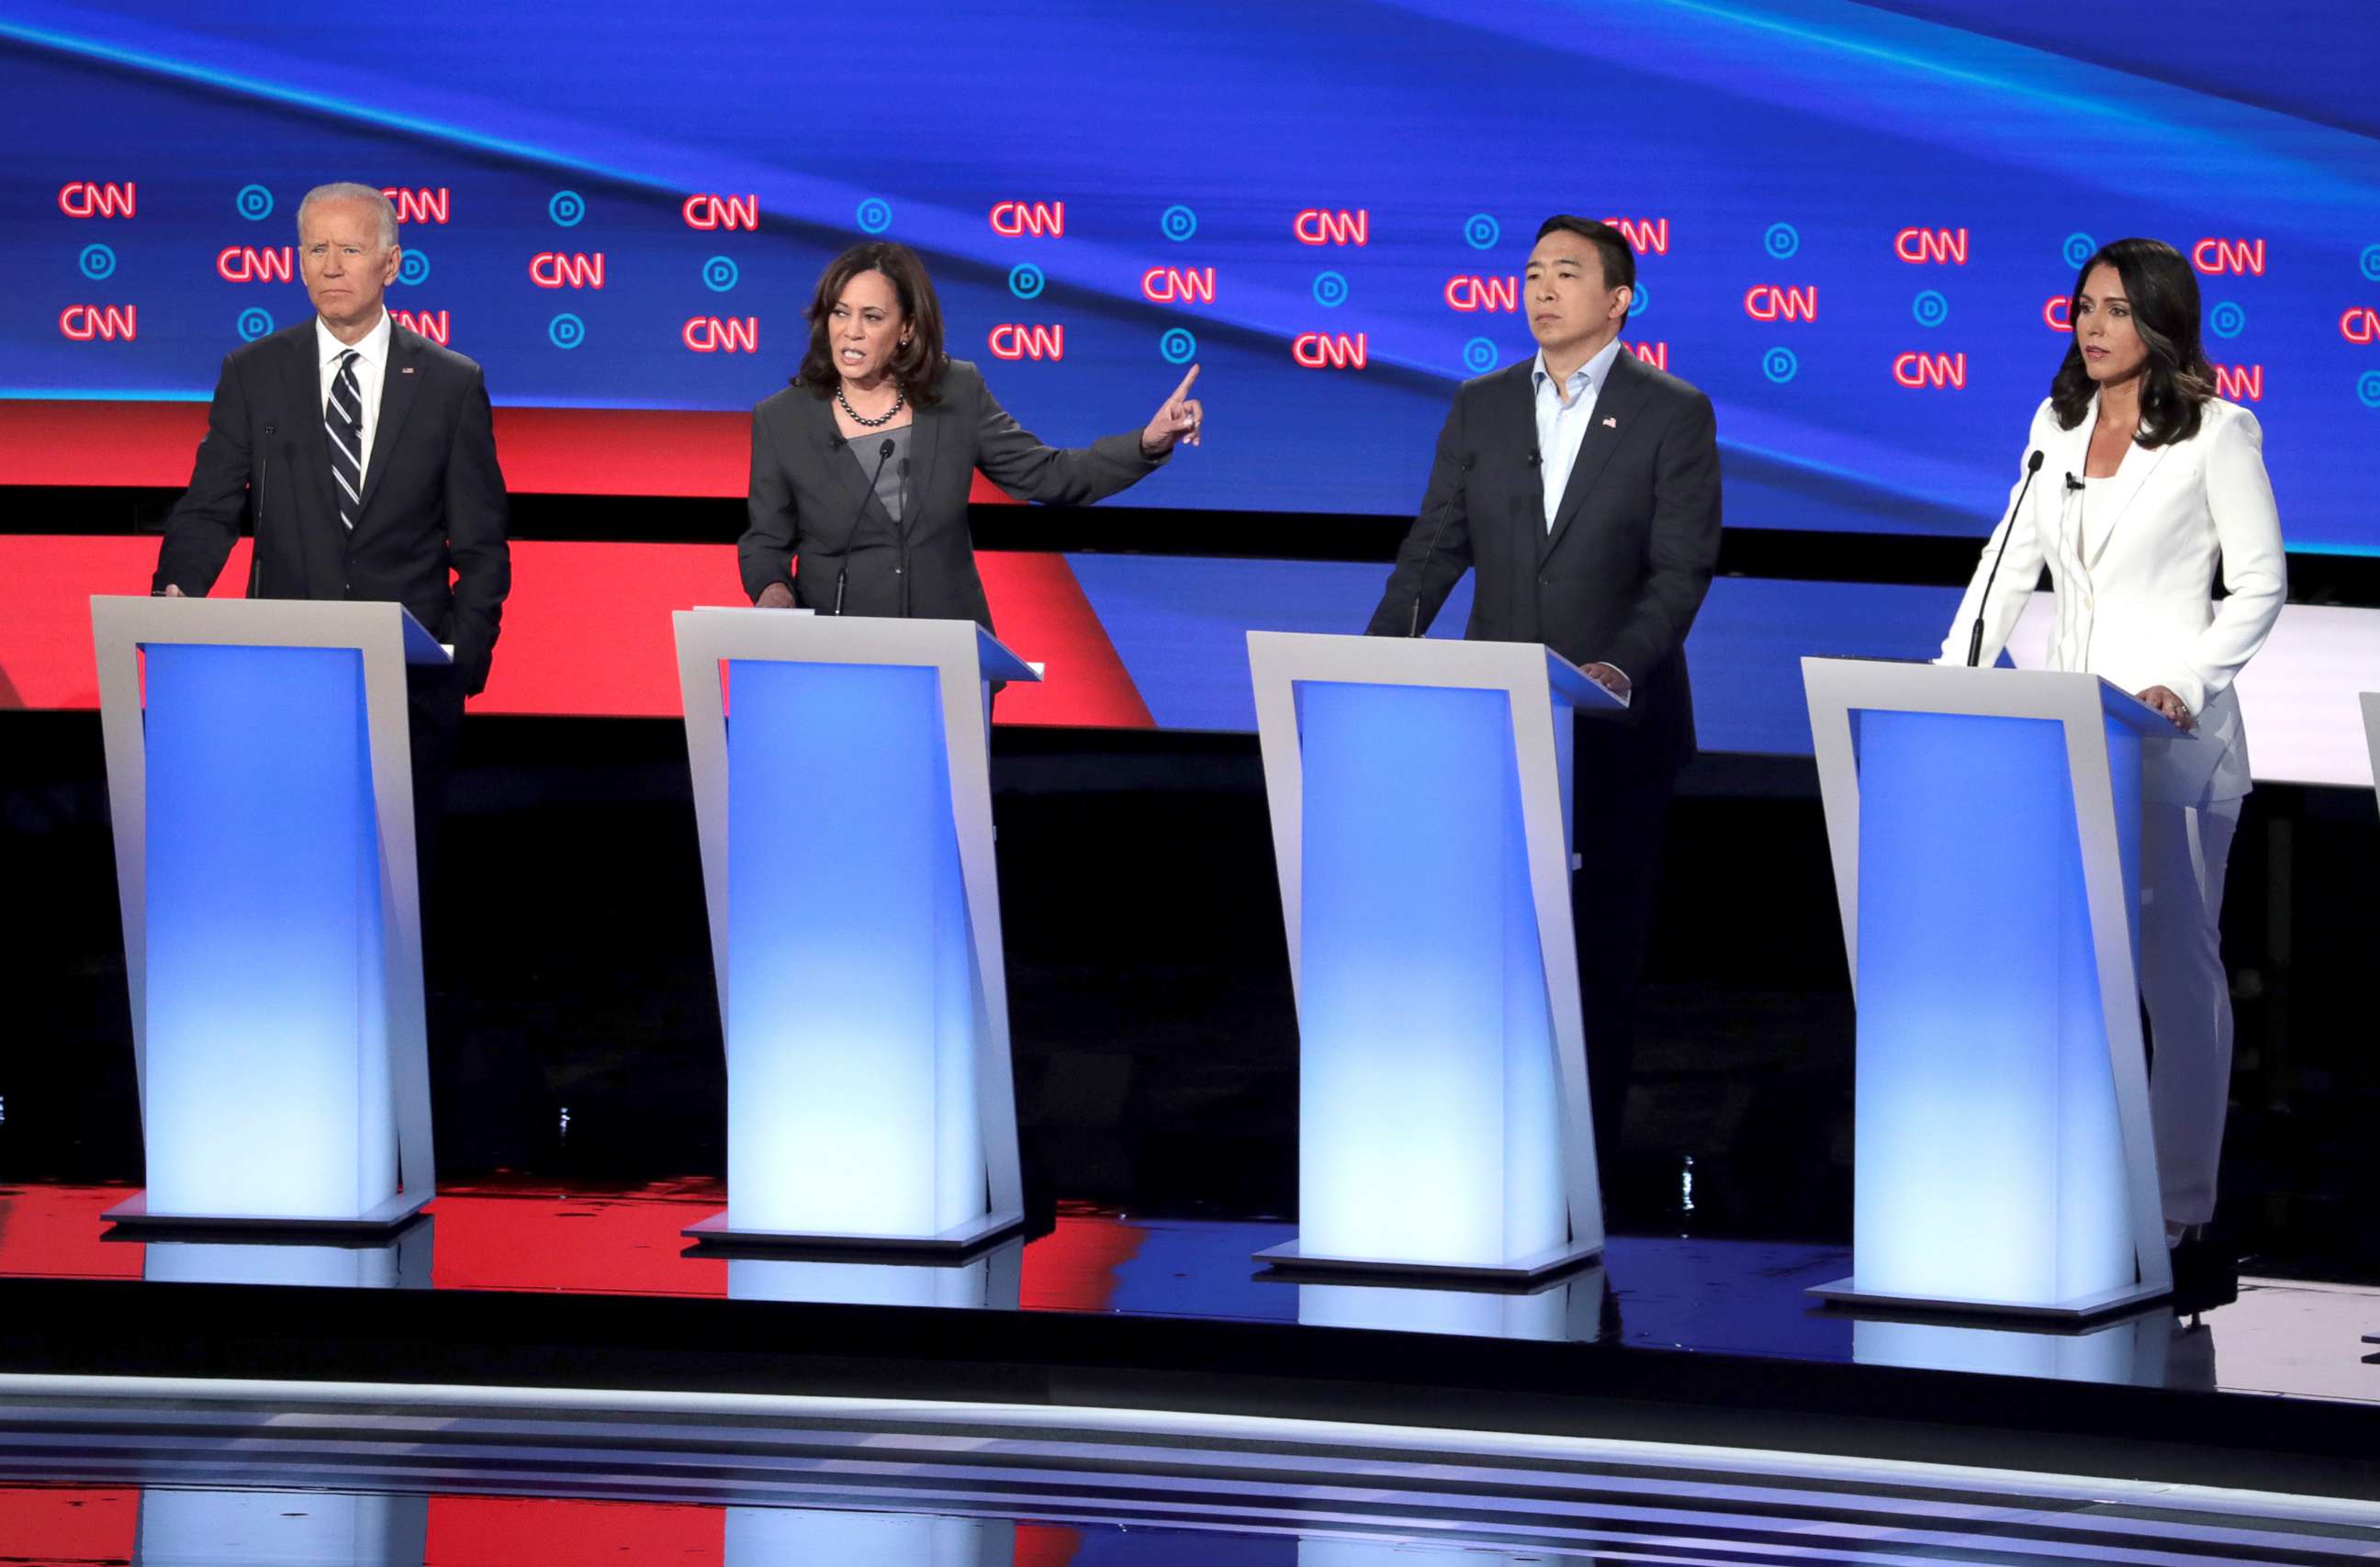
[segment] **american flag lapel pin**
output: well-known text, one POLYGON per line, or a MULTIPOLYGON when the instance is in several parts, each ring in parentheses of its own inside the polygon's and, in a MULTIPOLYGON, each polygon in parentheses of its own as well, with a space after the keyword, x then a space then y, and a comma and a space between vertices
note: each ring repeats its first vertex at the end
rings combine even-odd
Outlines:
POLYGON ((415 373, 415 368, 410 366, 400 367, 399 374, 409 375, 415 373))
POLYGON ((1601 420, 1604 428, 1617 429, 1617 421, 1616 417, 1607 416, 1601 420))

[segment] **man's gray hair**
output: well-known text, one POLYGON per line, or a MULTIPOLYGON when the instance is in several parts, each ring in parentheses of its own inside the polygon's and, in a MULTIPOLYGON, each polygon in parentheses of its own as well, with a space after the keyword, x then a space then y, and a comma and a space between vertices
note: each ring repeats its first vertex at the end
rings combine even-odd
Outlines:
POLYGON ((307 211, 319 202, 335 200, 355 200, 368 203, 377 209, 382 249, 397 246, 399 239, 398 221, 394 204, 383 191, 377 188, 355 182, 334 182, 319 186, 310 190, 300 201, 297 216, 301 237, 307 211))

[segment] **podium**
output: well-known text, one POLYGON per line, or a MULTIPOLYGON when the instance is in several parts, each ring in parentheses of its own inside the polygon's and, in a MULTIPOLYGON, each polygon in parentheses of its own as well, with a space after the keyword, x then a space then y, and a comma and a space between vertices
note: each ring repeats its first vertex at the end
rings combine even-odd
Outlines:
POLYGON ((434 1195, 405 664, 447 662, 447 654, 399 604, 98 596, 91 601, 148 1182, 142 1195, 106 1211, 110 1220, 144 1226, 390 1230, 404 1223, 434 1195))
POLYGON ((2376 797, 2380 797, 2380 692, 2362 692, 2359 697, 2371 761, 2372 773, 2376 797))
POLYGON ((2142 739, 2175 732, 2156 712, 2090 674, 1810 658, 1802 662, 1857 1014, 1853 1276, 1812 1292, 1840 1304, 2082 1320, 2164 1295, 2171 1287, 2151 1126, 2136 973, 2142 739))
POLYGON ((703 874, 727 1057, 728 1208, 684 1232, 699 1241, 964 1256, 1024 1222, 988 772, 987 683, 1038 679, 1034 671, 972 622, 820 616, 779 610, 696 609, 674 616, 703 874))
POLYGON ((1299 1236, 1257 1256, 1286 1271, 1515 1282, 1541 1278, 1597 1255, 1603 1230, 1570 896, 1571 710, 1617 711, 1621 702, 1560 657, 1535 644, 1249 632, 1248 647, 1300 1030, 1299 1236))

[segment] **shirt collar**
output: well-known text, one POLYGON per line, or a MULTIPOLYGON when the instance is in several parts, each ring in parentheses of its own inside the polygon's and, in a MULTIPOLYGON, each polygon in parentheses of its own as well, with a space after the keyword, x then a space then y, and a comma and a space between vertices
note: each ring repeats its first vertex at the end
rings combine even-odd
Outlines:
MULTIPOLYGON (((1572 394, 1572 402, 1582 386, 1597 391, 1606 383, 1610 370, 1622 347, 1620 338, 1616 336, 1570 376, 1566 385, 1572 394)), ((1533 360, 1531 375, 1533 390, 1541 392, 1552 380, 1541 347, 1533 360)))
POLYGON ((360 358, 378 368, 385 368, 393 338, 392 315, 383 306, 377 322, 365 337, 353 345, 342 344, 333 334, 318 313, 315 319, 319 363, 333 364, 352 346, 360 358))

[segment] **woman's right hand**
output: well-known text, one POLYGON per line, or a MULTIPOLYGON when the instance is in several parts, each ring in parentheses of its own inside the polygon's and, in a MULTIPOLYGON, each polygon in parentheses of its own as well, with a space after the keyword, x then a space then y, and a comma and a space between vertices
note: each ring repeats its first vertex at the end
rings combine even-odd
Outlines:
POLYGON ((795 607, 795 600, 789 586, 783 582, 773 582, 766 588, 755 601, 755 607, 766 609, 788 609, 795 607))

